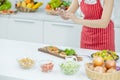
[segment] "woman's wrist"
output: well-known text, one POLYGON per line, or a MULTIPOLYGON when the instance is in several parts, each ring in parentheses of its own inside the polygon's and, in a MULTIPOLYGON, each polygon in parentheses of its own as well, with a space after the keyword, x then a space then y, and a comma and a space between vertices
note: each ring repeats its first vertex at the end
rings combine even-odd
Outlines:
POLYGON ((77 17, 74 17, 73 21, 78 24, 80 24, 82 19, 77 17))

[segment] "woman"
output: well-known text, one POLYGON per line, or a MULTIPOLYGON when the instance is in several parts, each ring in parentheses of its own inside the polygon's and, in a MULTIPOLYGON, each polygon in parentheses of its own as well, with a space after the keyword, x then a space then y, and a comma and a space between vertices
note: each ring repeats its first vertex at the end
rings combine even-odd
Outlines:
POLYGON ((80 2, 77 0, 72 0, 72 2, 68 10, 66 11, 60 10, 59 12, 61 17, 66 20, 69 19, 71 19, 73 22, 83 25, 81 36, 81 48, 93 49, 97 50, 101 50, 105 49, 108 50, 115 51, 114 36, 114 24, 111 19, 112 12, 113 8, 114 0, 103 0, 103 5, 102 7, 101 3, 102 5, 101 0, 81 0, 80 2), (76 15, 75 17, 75 13, 78 8, 79 6, 81 10, 84 15, 84 19, 80 18, 79 19, 76 15))

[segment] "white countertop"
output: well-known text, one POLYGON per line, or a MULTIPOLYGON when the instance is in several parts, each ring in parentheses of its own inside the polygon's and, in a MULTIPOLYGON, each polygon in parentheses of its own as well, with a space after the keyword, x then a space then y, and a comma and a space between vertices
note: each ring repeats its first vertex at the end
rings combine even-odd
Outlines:
MULTIPOLYGON (((77 74, 73 75, 64 75, 61 71, 58 65, 60 65, 58 64, 64 61, 64 60, 60 58, 58 58, 54 56, 41 52, 38 51, 38 48, 46 46, 47 45, 42 44, 34 43, 25 42, 21 41, 8 40, 4 39, 0 39, 0 70, 0 80, 59 80, 89 80, 86 75, 84 65, 85 63, 90 61, 90 59, 85 57, 82 59, 84 60, 78 63, 81 65, 80 69, 77 74), (19 65, 17 61, 18 59, 28 57, 34 59, 36 63, 36 64, 33 68, 29 69, 22 69, 19 65), (39 62, 42 60, 50 60, 54 61, 54 68, 52 72, 46 73, 40 71, 39 66, 40 68, 39 62)), ((79 55, 89 55, 94 52, 96 52, 97 51, 85 49, 73 48, 79 55)), ((69 47, 56 46, 62 49, 69 48, 69 47)), ((120 55, 119 52, 118 54, 120 55)))
MULTIPOLYGON (((26 19, 37 20, 48 21, 59 22, 72 23, 72 24, 75 23, 70 20, 64 20, 59 16, 51 15, 47 14, 44 8, 41 8, 39 9, 35 12, 26 13, 22 12, 17 12, 19 13, 10 15, 9 14, 10 18, 17 19, 26 19)), ((7 16, 8 16, 8 15, 7 14, 7 16)))
MULTIPOLYGON (((0 39, 0 55, 1 53, 0 58, 0 80, 59 80, 57 79, 62 80, 89 80, 86 75, 85 73, 84 64, 86 62, 90 60, 88 58, 84 58, 82 62, 79 62, 81 66, 80 69, 77 74, 73 75, 64 75, 61 71, 59 67, 60 66, 58 66, 61 61, 65 61, 64 60, 53 56, 48 54, 44 53, 38 51, 38 48, 45 46, 44 44, 31 43, 19 41, 10 40, 0 39), (40 71, 39 66, 39 64, 38 64, 40 60, 47 60, 45 59, 53 60, 55 62, 55 66, 53 71, 48 73, 44 73, 40 71), (21 68, 18 63, 17 60, 21 58, 23 58, 24 57, 29 57, 35 60, 36 61, 36 65, 31 69, 26 70, 21 68), (9 79, 6 79, 7 78, 9 79)), ((91 50, 81 49, 77 48, 79 49, 75 49, 76 51, 79 55, 83 55, 84 53, 84 55, 88 54, 89 55, 94 52, 96 51, 91 50)), ((58 46, 60 47, 58 48, 64 49, 65 47, 58 46)))

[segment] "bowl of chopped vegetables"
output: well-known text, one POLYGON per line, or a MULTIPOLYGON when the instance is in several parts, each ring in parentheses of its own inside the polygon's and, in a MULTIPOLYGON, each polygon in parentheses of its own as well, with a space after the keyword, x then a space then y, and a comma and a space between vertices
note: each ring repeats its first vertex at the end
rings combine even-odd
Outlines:
POLYGON ((119 58, 119 57, 116 52, 111 51, 107 50, 100 50, 102 51, 98 51, 92 54, 91 55, 92 58, 97 57, 95 56, 102 57, 105 61, 108 60, 113 60, 117 61, 119 58))
POLYGON ((73 61, 68 61, 61 63, 60 66, 62 72, 67 75, 72 75, 78 72, 80 67, 81 66, 77 63, 79 62, 73 61))
POLYGON ((40 63, 40 70, 43 72, 51 72, 53 69, 54 65, 53 61, 49 60, 42 60, 40 63))

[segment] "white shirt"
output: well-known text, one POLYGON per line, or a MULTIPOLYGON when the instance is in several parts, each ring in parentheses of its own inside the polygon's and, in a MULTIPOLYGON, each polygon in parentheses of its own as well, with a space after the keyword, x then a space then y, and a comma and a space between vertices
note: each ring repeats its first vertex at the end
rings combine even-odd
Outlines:
MULTIPOLYGON (((84 0, 86 4, 87 3, 89 4, 93 4, 97 3, 97 0, 84 0)), ((100 0, 102 7, 103 5, 103 0, 100 0)), ((80 2, 83 0, 78 0, 79 5, 80 3, 80 2)))

